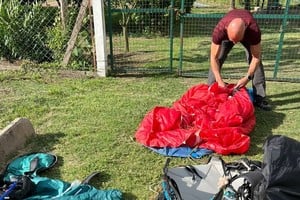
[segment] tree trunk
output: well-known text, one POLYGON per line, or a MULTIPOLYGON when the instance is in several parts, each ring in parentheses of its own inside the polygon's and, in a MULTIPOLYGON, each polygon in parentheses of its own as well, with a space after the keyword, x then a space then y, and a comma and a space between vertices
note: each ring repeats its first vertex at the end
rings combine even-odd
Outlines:
POLYGON ((125 51, 126 53, 129 52, 129 42, 128 31, 128 27, 126 26, 122 26, 124 40, 125 42, 125 51))
POLYGON ((67 9, 68 7, 67 0, 59 0, 60 4, 61 19, 64 32, 66 30, 66 26, 68 19, 68 9, 67 9))

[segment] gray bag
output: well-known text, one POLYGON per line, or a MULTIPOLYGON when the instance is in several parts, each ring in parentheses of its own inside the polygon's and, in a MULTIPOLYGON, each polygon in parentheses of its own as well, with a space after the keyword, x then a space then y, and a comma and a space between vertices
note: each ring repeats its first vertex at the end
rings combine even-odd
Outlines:
POLYGON ((260 167, 261 162, 251 161, 245 158, 235 162, 226 163, 219 157, 211 156, 207 164, 192 165, 180 166, 172 168, 168 168, 170 160, 168 158, 164 170, 163 180, 162 184, 163 192, 159 194, 157 200, 222 200, 226 199, 237 200, 248 200, 252 198, 252 186, 256 185, 257 180, 261 180, 261 173, 255 173, 261 169, 260 167), (229 178, 226 187, 219 189, 218 184, 219 180, 225 177, 229 178))
POLYGON ((170 161, 169 157, 164 168, 163 183, 162 182, 163 192, 159 195, 158 199, 161 200, 167 199, 168 200, 182 200, 180 199, 189 200, 210 199, 214 197, 215 194, 219 192, 217 185, 220 177, 224 176, 223 160, 218 157, 211 157, 208 163, 206 164, 181 166, 172 168, 168 168, 168 167, 170 161))

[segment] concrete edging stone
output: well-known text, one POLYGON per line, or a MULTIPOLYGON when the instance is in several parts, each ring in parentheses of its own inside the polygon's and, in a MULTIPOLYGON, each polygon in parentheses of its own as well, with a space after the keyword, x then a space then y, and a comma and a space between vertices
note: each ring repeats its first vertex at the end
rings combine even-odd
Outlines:
POLYGON ((14 153, 18 150, 22 149, 25 145, 26 141, 34 135, 36 134, 34 128, 32 124, 28 119, 24 118, 17 118, 13 121, 7 126, 4 129, 0 130, 0 162, 1 162, 5 161, 6 157, 13 153, 14 153))

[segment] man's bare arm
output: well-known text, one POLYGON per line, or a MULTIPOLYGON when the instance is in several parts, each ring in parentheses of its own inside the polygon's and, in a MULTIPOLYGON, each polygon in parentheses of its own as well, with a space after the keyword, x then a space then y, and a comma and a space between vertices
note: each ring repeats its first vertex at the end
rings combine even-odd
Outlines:
POLYGON ((220 71, 220 64, 218 60, 218 56, 220 51, 220 45, 218 45, 212 42, 211 45, 210 61, 211 69, 219 86, 224 87, 225 87, 225 84, 223 80, 222 79, 220 71))
POLYGON ((253 76, 255 71, 259 65, 261 61, 261 44, 259 43, 260 44, 250 46, 250 48, 252 55, 252 59, 247 72, 247 75, 240 79, 236 85, 236 88, 240 88, 244 86, 246 86, 249 81, 248 77, 251 76, 251 77, 253 76))
POLYGON ((252 76, 259 65, 261 61, 261 43, 259 43, 259 44, 251 46, 250 45, 250 49, 252 54, 252 59, 248 69, 248 74, 252 76))

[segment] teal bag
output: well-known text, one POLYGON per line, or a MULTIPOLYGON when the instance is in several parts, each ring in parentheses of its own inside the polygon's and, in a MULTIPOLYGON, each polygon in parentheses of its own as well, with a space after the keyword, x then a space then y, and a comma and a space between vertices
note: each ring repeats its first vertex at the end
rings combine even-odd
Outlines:
POLYGON ((27 175, 28 176, 37 176, 37 173, 41 172, 50 168, 55 165, 57 161, 57 157, 55 155, 48 153, 29 153, 31 154, 26 154, 18 157, 11 161, 7 166, 4 172, 4 180, 8 181, 16 177, 27 175))
POLYGON ((86 200, 90 199, 97 200, 122 200, 122 193, 118 190, 115 189, 111 190, 100 190, 88 184, 89 180, 96 175, 100 173, 94 172, 83 181, 74 181, 72 184, 58 179, 54 179, 38 176, 39 173, 52 167, 57 162, 57 158, 55 155, 48 153, 32 153, 20 156, 8 164, 1 176, 0 185, 2 188, 3 193, 0 192, 0 200, 3 200, 9 198, 19 200, 19 199, 32 200, 54 199, 65 200, 71 199, 86 200))

